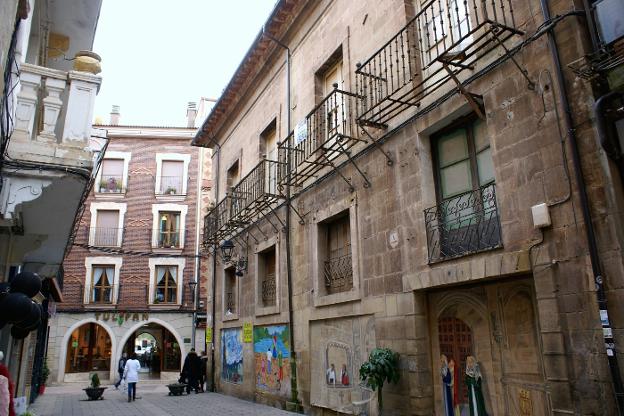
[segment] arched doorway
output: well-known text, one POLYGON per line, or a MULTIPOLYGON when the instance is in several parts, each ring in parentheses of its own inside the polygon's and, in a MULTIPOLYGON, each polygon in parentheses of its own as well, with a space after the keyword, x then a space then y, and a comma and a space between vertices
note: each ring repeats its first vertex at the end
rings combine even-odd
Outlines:
POLYGON ((443 317, 438 319, 438 336, 440 349, 440 353, 445 355, 450 363, 451 358, 455 363, 457 371, 454 381, 457 385, 459 403, 468 403, 468 394, 467 387, 462 376, 463 371, 466 367, 466 357, 473 355, 472 338, 472 332, 469 326, 459 318, 451 317, 443 317))
POLYGON ((141 326, 133 331, 129 336, 122 350, 130 356, 135 353, 141 364, 141 372, 145 378, 161 379, 161 372, 171 372, 176 374, 180 372, 181 353, 180 346, 175 336, 166 328, 156 323, 151 322, 141 326))
POLYGON ((68 338, 65 365, 65 373, 88 373, 96 371, 103 373, 99 377, 109 378, 110 370, 112 351, 112 344, 111 339, 107 331, 100 325, 94 322, 90 322, 82 325, 75 329, 68 338))

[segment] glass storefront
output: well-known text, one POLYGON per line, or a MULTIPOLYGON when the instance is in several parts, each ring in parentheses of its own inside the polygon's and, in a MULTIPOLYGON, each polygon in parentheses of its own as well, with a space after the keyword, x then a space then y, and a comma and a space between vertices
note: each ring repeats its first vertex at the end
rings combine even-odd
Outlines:
POLYGON ((110 364, 112 351, 111 344, 111 340, 105 329, 99 325, 94 323, 89 323, 81 326, 77 329, 73 331, 68 341, 66 364, 66 373, 72 373, 96 371, 105 371, 110 369, 110 364))

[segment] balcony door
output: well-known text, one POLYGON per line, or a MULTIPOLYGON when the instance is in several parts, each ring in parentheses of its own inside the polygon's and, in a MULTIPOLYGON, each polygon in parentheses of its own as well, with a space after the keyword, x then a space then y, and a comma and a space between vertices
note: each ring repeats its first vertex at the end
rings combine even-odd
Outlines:
POLYGON ((112 303, 113 299, 114 266, 93 266, 92 287, 92 291, 91 302, 98 304, 108 304, 112 303))
POLYGON ((161 212, 160 215, 159 238, 159 247, 164 248, 180 248, 180 243, 179 239, 180 231, 180 212, 161 212))
POLYGON ((438 219, 440 227, 440 248, 450 256, 462 253, 476 251, 488 246, 496 246, 500 237, 494 193, 494 171, 489 140, 486 130, 486 123, 478 119, 453 126, 435 137, 434 147, 436 159, 438 196, 439 202, 438 219))
POLYGON ((267 161, 273 161, 265 163, 265 168, 264 179, 265 193, 273 194, 277 194, 277 163, 273 163, 278 160, 277 147, 277 135, 275 125, 274 122, 262 135, 263 144, 267 161))
POLYGON ((101 172, 102 170, 98 191, 100 193, 104 192, 119 193, 123 191, 123 183, 124 163, 124 159, 105 159, 102 161, 101 172))
POLYGON ((350 219, 349 215, 345 215, 327 223, 327 256, 324 269, 325 281, 325 285, 329 294, 338 292, 351 290, 353 283, 350 230, 350 219))
POLYGON ((179 161, 163 160, 161 168, 160 189, 160 194, 178 195, 184 193, 183 187, 184 167, 184 161, 179 161))
MULTIPOLYGON (((331 94, 335 89, 334 84, 338 85, 338 89, 343 87, 343 62, 339 61, 327 70, 324 75, 323 82, 323 95, 325 98, 325 112, 326 116, 324 134, 325 136, 322 141, 326 150, 332 149, 336 142, 336 136, 344 131, 345 106, 342 100, 342 94, 331 94)), ((329 157, 334 157, 338 154, 335 152, 330 152, 329 157)))
POLYGON ((120 234, 119 225, 119 210, 97 210, 96 227, 94 237, 94 241, 93 245, 98 246, 119 246, 120 244, 119 238, 120 234))

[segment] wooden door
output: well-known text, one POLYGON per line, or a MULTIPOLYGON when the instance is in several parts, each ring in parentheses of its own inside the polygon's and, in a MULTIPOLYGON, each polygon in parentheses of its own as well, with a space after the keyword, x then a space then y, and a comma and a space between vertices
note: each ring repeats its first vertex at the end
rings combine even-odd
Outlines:
POLYGON ((453 317, 447 317, 438 319, 438 332, 440 348, 440 353, 445 355, 449 361, 453 359, 455 363, 456 373, 457 376, 455 382, 458 383, 459 403, 468 403, 468 395, 466 386, 463 377, 464 370, 466 367, 466 359, 469 355, 473 355, 472 340, 472 332, 469 326, 460 319, 453 317))

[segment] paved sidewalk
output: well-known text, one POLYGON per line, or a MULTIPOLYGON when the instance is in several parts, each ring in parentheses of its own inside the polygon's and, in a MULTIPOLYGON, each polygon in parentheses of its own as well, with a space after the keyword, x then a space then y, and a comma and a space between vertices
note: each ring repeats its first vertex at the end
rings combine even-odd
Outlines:
POLYGON ((215 393, 204 393, 187 395, 175 397, 169 396, 167 387, 162 384, 139 384, 137 391, 137 401, 127 403, 127 395, 110 385, 104 394, 104 400, 92 401, 86 401, 86 395, 81 389, 83 385, 65 385, 57 387, 48 387, 45 394, 39 397, 29 410, 37 416, 132 416, 136 415, 163 416, 173 415, 178 416, 212 415, 219 416, 292 416, 293 413, 215 393))

